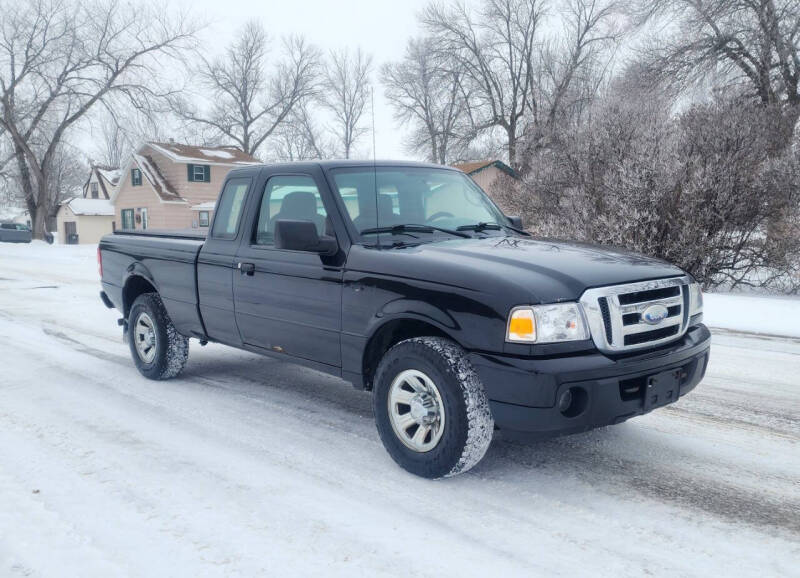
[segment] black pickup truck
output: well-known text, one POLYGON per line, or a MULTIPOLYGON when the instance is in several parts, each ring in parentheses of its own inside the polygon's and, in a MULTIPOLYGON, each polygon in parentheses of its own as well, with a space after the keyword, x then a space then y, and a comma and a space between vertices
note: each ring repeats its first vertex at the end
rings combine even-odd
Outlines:
POLYGON ((686 272, 665 262, 631 253, 575 243, 535 239, 523 230, 520 218, 508 217, 462 172, 433 164, 331 162, 252 166, 231 171, 223 185, 208 235, 123 231, 104 237, 98 247, 104 303, 119 310, 135 364, 146 378, 163 379, 177 376, 187 363, 189 338, 217 342, 303 364, 338 376, 371 393, 378 432, 388 452, 407 471, 430 478, 459 474, 474 466, 485 454, 496 428, 525 437, 544 437, 618 423, 675 401, 701 382, 709 359, 710 333, 702 323, 702 298, 699 286, 686 272))

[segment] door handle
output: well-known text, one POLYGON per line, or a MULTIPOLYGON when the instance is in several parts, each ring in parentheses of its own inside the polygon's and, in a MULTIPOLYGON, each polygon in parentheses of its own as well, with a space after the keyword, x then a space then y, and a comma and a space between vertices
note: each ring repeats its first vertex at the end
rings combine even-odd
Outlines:
POLYGON ((255 271, 255 265, 252 263, 247 263, 239 262, 237 266, 241 274, 245 274, 249 276, 253 276, 255 271))

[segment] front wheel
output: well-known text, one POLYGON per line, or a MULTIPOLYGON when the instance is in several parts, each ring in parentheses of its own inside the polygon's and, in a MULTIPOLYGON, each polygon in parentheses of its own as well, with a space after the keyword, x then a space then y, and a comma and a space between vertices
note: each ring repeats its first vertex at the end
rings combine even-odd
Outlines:
POLYGON ((178 333, 157 293, 146 293, 139 296, 132 305, 128 319, 128 339, 132 357, 140 373, 149 379, 160 380, 172 378, 181 373, 188 359, 189 345, 188 338, 178 333))
POLYGON ((436 337, 422 337, 403 341, 389 350, 379 364, 374 382, 373 407, 378 432, 387 451, 400 466, 413 474, 428 478, 439 478, 457 475, 470 469, 483 458, 491 442, 494 424, 483 385, 469 362, 463 349, 450 340, 436 337))

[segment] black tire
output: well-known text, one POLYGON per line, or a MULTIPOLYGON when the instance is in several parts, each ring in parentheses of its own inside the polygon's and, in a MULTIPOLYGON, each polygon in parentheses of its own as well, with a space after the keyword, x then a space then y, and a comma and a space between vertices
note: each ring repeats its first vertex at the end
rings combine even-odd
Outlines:
POLYGON ((421 337, 400 342, 388 351, 378 365, 374 382, 373 409, 378 431, 386 450, 399 465, 409 472, 422 477, 433 479, 452 476, 465 472, 477 464, 484 456, 491 442, 494 424, 483 385, 469 362, 463 349, 452 341, 437 337, 421 337), (445 418, 440 439, 433 449, 421 452, 409 448, 401 441, 392 424, 389 407, 389 397, 393 380, 406 370, 415 370, 423 373, 433 381, 440 395, 445 418))
POLYGON ((173 324, 158 294, 154 293, 146 293, 139 296, 134 302, 130 310, 128 321, 128 341, 134 363, 142 375, 152 380, 163 380, 173 378, 180 374, 187 362, 189 350, 189 342, 188 338, 178 333, 173 324), (144 314, 152 323, 155 339, 152 360, 144 360, 137 349, 136 343, 137 337, 136 332, 137 322, 144 314))

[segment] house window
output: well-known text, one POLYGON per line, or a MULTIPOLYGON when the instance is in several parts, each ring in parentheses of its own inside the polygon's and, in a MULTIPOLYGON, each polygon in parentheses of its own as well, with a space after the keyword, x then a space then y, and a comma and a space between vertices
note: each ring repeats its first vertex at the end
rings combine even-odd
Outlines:
POLYGON ((132 186, 140 186, 142 183, 142 179, 141 170, 138 168, 131 168, 131 178, 132 186))
POLYGON ((210 182, 210 166, 208 165, 188 164, 188 178, 189 182, 210 182))
POLYGON ((134 209, 123 209, 121 212, 122 229, 135 229, 134 218, 134 209))
POLYGON ((148 212, 147 208, 141 208, 137 209, 141 216, 141 221, 142 229, 145 230, 148 228, 149 224, 149 219, 148 212))
POLYGON ((209 212, 207 211, 199 211, 199 226, 202 227, 208 227, 209 225, 209 212))
POLYGON ((99 197, 98 183, 94 182, 90 184, 91 192, 91 198, 96 199, 99 197))

